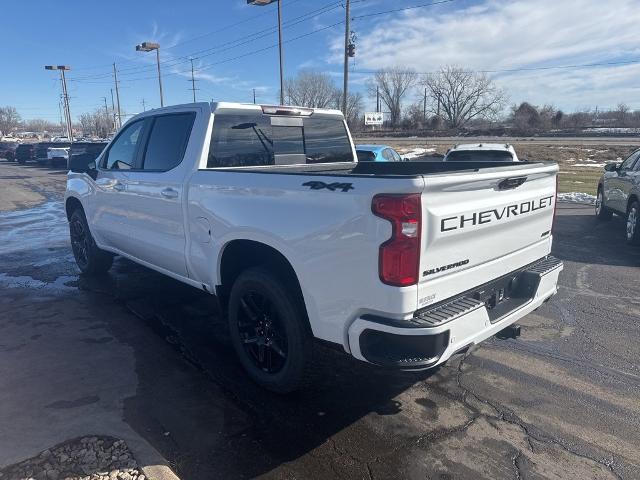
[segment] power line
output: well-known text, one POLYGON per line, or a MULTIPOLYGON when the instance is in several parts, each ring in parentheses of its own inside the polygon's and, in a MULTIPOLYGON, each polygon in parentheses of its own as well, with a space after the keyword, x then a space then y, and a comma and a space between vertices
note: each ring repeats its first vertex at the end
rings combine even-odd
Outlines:
POLYGON ((354 20, 364 18, 386 14, 393 13, 415 9, 420 8, 434 6, 442 4, 451 3, 458 0, 442 0, 440 1, 422 4, 400 8, 383 11, 367 14, 352 17, 354 20))

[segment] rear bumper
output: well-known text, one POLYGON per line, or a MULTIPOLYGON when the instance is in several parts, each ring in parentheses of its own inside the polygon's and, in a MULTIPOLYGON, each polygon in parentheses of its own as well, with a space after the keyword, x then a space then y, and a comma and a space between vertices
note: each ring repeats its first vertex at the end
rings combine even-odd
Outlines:
POLYGON ((354 321, 348 331, 349 345, 353 356, 361 360, 380 365, 405 369, 426 369, 442 364, 455 353, 468 347, 479 343, 515 322, 537 308, 557 292, 558 275, 564 266, 560 260, 550 256, 542 258, 530 265, 429 308, 418 311, 410 322, 368 315, 363 315, 354 321), (496 303, 496 296, 502 296, 502 300, 496 303))

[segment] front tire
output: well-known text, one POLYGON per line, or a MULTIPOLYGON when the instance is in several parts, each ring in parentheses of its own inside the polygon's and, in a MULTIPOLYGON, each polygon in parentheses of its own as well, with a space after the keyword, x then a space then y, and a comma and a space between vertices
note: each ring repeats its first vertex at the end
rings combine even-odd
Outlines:
POLYGON ((636 200, 629 205, 627 212, 626 225, 626 239, 628 244, 635 245, 640 245, 640 205, 636 200))
POLYGON ((612 217, 612 213, 604 204, 603 191, 601 187, 598 190, 595 203, 595 213, 598 220, 610 220, 612 217))
POLYGON ((306 314, 300 300, 292 287, 280 278, 264 268, 257 267, 248 269, 239 275, 232 288, 228 306, 228 319, 232 343, 241 363, 249 375, 256 383, 269 390, 279 393, 288 393, 298 389, 304 383, 311 360, 311 336, 306 327, 306 314))
POLYGON ((81 208, 77 208, 71 215, 69 222, 72 249, 76 263, 83 274, 93 275, 108 272, 113 262, 113 255, 98 248, 90 232, 84 212, 81 208))

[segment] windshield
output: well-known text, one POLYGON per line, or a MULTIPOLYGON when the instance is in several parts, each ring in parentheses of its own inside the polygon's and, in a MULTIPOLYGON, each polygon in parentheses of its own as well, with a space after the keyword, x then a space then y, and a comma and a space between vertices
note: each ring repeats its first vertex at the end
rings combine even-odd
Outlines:
POLYGON ((447 161, 476 161, 499 162, 509 162, 513 161, 513 157, 511 153, 507 151, 497 150, 460 150, 456 151, 452 151, 446 156, 447 161))

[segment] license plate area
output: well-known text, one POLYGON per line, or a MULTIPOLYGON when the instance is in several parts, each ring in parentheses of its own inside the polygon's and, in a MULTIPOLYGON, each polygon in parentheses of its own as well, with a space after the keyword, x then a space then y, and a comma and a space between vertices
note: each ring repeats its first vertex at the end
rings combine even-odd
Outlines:
POLYGON ((498 322, 501 318, 532 300, 539 285, 540 276, 526 271, 520 271, 496 280, 496 281, 486 284, 477 290, 473 291, 470 296, 475 299, 484 303, 486 309, 491 323, 498 322))

